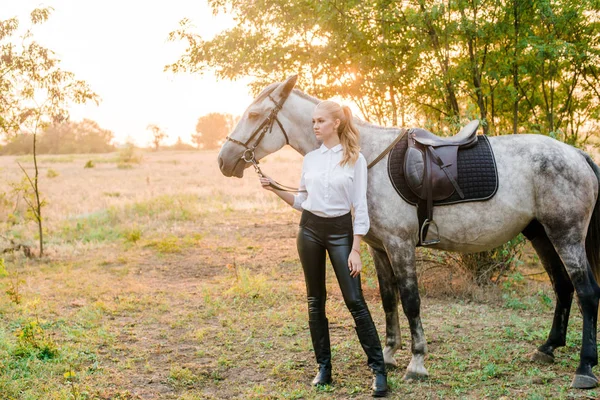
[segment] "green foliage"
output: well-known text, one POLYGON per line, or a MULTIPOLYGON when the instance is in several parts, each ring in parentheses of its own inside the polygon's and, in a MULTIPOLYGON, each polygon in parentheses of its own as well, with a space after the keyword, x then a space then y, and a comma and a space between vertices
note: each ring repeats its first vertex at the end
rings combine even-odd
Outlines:
POLYGON ((84 217, 71 220, 65 222, 57 234, 68 242, 99 242, 115 240, 120 237, 119 229, 118 225, 120 221, 119 213, 116 209, 111 208, 96 212, 88 215, 84 217))
POLYGON ((194 373, 187 368, 175 366, 170 369, 169 374, 168 381, 174 386, 178 388, 183 388, 191 386, 199 382, 201 377, 195 376, 194 373))
POLYGON ((48 360, 54 358, 58 355, 58 348, 54 342, 49 338, 48 338, 44 329, 37 321, 30 321, 22 326, 17 332, 17 346, 14 353, 15 357, 24 358, 34 357, 43 360, 48 360))
POLYGON ((84 168, 84 169, 88 169, 96 167, 95 166, 94 162, 93 160, 89 160, 85 163, 84 168))
POLYGON ((180 59, 165 68, 175 72, 215 72, 219 78, 234 80, 249 75, 255 77, 252 87, 255 92, 292 74, 299 74, 301 87, 310 94, 323 98, 339 96, 353 101, 368 120, 381 124, 425 126, 440 133, 454 132, 465 119, 481 119, 485 133, 540 132, 574 144, 584 143, 600 127, 600 13, 595 0, 550 2, 546 1, 511 1, 421 0, 412 2, 307 0, 242 2, 231 0, 210 0, 214 13, 228 13, 234 16, 236 25, 207 40, 196 34, 190 19, 181 20, 179 29, 169 35, 170 40, 187 42, 187 49, 180 59))

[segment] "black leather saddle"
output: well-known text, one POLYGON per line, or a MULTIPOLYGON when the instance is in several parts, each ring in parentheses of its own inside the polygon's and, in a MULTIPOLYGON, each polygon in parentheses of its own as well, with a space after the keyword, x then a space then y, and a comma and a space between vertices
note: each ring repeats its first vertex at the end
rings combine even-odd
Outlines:
MULTIPOLYGON (((439 243, 439 231, 433 217, 433 207, 446 201, 449 204, 465 201, 470 201, 491 198, 497 189, 497 176, 492 152, 486 137, 480 147, 476 133, 480 122, 476 120, 466 125, 457 135, 447 138, 439 137, 424 129, 416 128, 408 130, 406 142, 400 141, 390 155, 388 168, 393 184, 400 195, 412 204, 416 204, 419 218, 419 244, 425 246, 439 243), (468 170, 478 169, 483 164, 486 191, 482 199, 480 191, 473 196, 473 181, 466 171, 459 173, 459 150, 462 155, 463 165, 470 163, 468 170), (427 239, 428 228, 434 225, 437 235, 431 239, 427 239), (467 196, 461 186, 461 179, 467 187, 467 196), (395 152, 399 149, 402 154, 400 160, 395 152), (393 169, 401 171, 395 177, 393 169), (395 169, 393 163, 400 164, 395 169)), ((475 176, 475 184, 482 177, 475 176)))

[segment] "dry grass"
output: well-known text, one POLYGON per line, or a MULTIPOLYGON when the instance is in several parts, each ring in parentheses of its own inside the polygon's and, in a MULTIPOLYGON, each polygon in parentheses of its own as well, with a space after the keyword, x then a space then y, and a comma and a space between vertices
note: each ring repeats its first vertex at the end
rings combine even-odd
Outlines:
MULTIPOLYGON (((49 203, 45 210, 49 256, 41 260, 27 260, 20 253, 5 255, 0 275, 0 397, 26 399, 76 399, 339 398, 369 398, 369 371, 333 274, 328 274, 328 310, 332 333, 335 385, 317 392, 307 385, 315 371, 306 319, 304 281, 294 246, 298 214, 261 188, 251 169, 243 180, 223 178, 217 169, 216 152, 144 153, 142 163, 129 169, 118 168, 116 155, 79 155, 41 158, 42 193, 49 203), (45 179, 49 167, 58 173, 53 179, 45 179), (90 159, 94 160, 94 168, 83 168, 90 159)), ((402 369, 390 372, 391 398, 565 398, 597 396, 598 392, 568 391, 568 383, 577 363, 581 321, 574 307, 567 348, 557 353, 557 363, 549 367, 530 364, 526 355, 545 338, 552 316, 550 285, 514 274, 487 295, 456 275, 448 280, 451 269, 439 268, 422 273, 422 315, 430 352, 427 362, 432 379, 417 384, 401 381, 403 370, 410 360, 406 341, 397 356, 402 369)), ((288 149, 263 162, 264 170, 283 183, 295 185, 300 169, 300 157, 288 149)), ((364 292, 382 336, 385 325, 376 282, 372 268, 364 276, 364 292)), ((0 157, 0 193, 9 191, 9 184, 21 179, 14 157, 0 157)), ((35 230, 18 215, 7 233, 32 246, 35 242, 35 230)), ((9 195, 0 206, 13 213, 9 195)), ((406 321, 401 317, 404 340, 409 339, 406 321)), ((9 217, 0 217, 0 222, 9 226, 9 217)))

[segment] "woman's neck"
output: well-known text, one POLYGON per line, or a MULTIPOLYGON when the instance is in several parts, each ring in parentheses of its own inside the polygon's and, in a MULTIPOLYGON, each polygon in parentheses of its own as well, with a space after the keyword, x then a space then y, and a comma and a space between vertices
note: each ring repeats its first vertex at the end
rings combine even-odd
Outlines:
POLYGON ((336 137, 332 137, 329 139, 324 141, 323 143, 326 147, 330 149, 336 146, 341 143, 339 137, 335 136, 336 137))

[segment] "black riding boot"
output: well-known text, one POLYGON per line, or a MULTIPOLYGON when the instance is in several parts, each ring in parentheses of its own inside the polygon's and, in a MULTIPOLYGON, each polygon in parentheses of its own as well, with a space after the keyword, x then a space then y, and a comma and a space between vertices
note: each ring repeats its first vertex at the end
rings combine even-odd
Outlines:
POLYGON ((312 386, 329 384, 332 382, 331 373, 331 357, 329 331, 327 318, 322 320, 309 321, 310 331, 314 350, 319 368, 318 372, 312 382, 312 386))
POLYGON ((361 344, 368 358, 368 365, 372 370, 374 374, 374 378, 372 387, 373 391, 373 397, 385 397, 388 391, 386 370, 380 340, 372 319, 370 318, 357 323, 356 331, 361 344))

